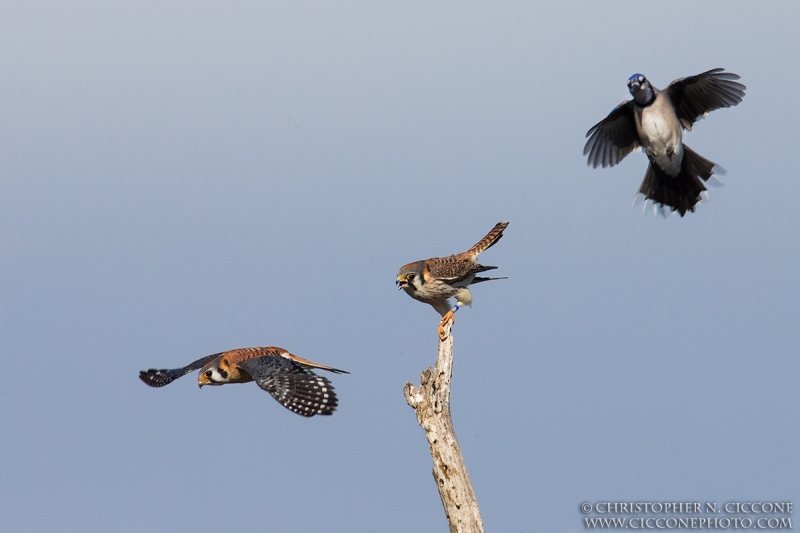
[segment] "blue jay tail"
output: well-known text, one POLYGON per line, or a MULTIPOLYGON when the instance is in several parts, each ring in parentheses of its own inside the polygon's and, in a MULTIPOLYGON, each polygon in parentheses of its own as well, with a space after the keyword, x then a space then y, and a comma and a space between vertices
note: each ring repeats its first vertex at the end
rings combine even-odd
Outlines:
MULTIPOLYGON (((707 190, 705 184, 716 171, 721 174, 725 172, 714 163, 699 155, 684 144, 684 151, 680 174, 676 176, 671 176, 665 173, 656 162, 650 161, 646 174, 639 190, 640 194, 644 195, 645 199, 650 200, 662 207, 666 206, 678 212, 682 218, 687 212, 694 212, 697 205, 702 199, 702 193, 707 190)), ((713 178, 714 184, 719 182, 713 178)))

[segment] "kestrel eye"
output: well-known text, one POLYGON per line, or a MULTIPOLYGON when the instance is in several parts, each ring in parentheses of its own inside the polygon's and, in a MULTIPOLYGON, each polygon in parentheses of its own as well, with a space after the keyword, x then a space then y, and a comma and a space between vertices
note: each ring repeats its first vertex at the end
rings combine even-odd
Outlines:
POLYGON ((205 372, 205 376, 209 378, 212 376, 212 372, 213 371, 209 370, 205 372))

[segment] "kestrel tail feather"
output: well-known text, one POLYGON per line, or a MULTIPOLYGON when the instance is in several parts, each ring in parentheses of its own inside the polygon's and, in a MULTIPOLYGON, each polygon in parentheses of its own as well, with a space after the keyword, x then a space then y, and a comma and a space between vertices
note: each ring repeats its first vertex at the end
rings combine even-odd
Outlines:
POLYGON ((475 277, 472 282, 471 284, 476 284, 482 282, 494 280, 497 280, 508 279, 508 277, 475 277))
POLYGON ((327 371, 338 374, 349 374, 349 372, 344 370, 339 369, 325 365, 319 364, 295 355, 288 352, 282 356, 308 367, 327 371))
POLYGON ((507 222, 498 222, 488 234, 463 255, 470 256, 474 261, 478 255, 497 243, 502 238, 504 229, 510 224, 507 222))

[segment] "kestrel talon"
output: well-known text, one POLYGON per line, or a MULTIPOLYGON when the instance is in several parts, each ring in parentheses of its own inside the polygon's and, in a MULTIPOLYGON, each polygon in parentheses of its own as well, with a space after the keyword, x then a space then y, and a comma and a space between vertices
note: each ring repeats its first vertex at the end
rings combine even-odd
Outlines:
POLYGON ((417 300, 430 304, 443 317, 439 327, 439 337, 444 339, 443 327, 449 321, 454 322, 454 313, 462 306, 472 304, 472 296, 468 286, 485 281, 507 278, 479 277, 475 275, 498 267, 480 265, 477 261, 479 255, 499 241, 509 223, 500 222, 482 239, 466 252, 440 258, 432 258, 407 264, 399 270, 396 282, 399 289, 405 290, 408 295, 417 300), (451 307, 448 298, 456 298, 456 305, 451 307))
POLYGON ((329 380, 314 373, 311 369, 319 369, 338 374, 349 372, 320 364, 298 357, 279 347, 256 347, 238 349, 206 356, 182 368, 166 370, 150 369, 146 371, 141 371, 139 377, 146 384, 155 387, 161 387, 199 368, 198 385, 221 385, 229 383, 243 383, 255 381, 259 387, 270 393, 277 401, 292 412, 307 417, 333 414, 338 404, 338 399, 329 380))

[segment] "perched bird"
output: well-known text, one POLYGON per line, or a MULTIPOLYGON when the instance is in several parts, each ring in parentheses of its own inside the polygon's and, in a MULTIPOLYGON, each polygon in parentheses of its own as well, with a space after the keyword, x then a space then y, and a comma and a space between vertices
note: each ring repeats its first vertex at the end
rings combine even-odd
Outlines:
POLYGON ((740 77, 721 68, 716 68, 697 75, 675 80, 663 91, 656 88, 641 74, 635 74, 628 79, 628 87, 633 99, 621 103, 604 119, 590 129, 585 136, 589 137, 584 148, 584 155, 588 155, 588 164, 594 168, 614 166, 632 151, 644 148, 650 162, 639 192, 647 200, 653 200, 655 209, 665 216, 674 209, 683 217, 687 211, 693 212, 703 196, 708 198, 704 182, 721 185, 712 174, 724 174, 725 170, 696 153, 682 142, 683 129, 690 130, 697 119, 718 108, 735 106, 742 101, 747 86, 735 81, 740 77))
POLYGON ((279 347, 255 347, 238 349, 206 356, 182 368, 141 371, 139 377, 146 384, 155 387, 161 387, 194 370, 201 369, 198 378, 199 387, 206 385, 221 385, 229 383, 243 383, 255 381, 259 387, 270 393, 276 400, 289 410, 302 416, 329 415, 334 412, 338 404, 337 397, 329 380, 314 373, 309 369, 316 368, 339 374, 348 372, 320 364, 298 357, 279 347))
POLYGON ((477 283, 504 278, 475 277, 477 273, 495 269, 495 266, 484 266, 477 263, 479 254, 491 247, 501 239, 508 222, 500 222, 482 239, 466 252, 441 258, 433 258, 407 264, 398 271, 396 285, 414 299, 430 304, 443 317, 439 327, 439 336, 444 340, 444 327, 448 321, 454 322, 454 313, 462 306, 472 304, 472 296, 468 286, 477 283), (451 308, 448 298, 456 298, 456 305, 451 308))

